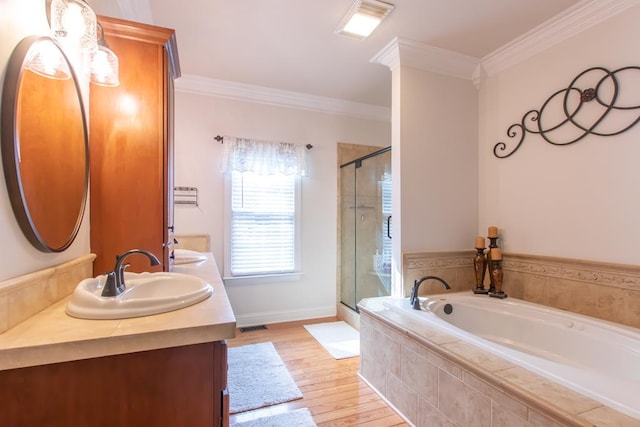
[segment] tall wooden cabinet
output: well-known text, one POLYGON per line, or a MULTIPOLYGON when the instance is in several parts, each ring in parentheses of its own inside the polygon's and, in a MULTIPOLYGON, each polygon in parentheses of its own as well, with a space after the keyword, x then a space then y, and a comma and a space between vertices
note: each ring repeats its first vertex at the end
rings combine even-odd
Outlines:
POLYGON ((129 271, 148 271, 169 270, 169 256, 173 239, 173 107, 174 79, 181 76, 174 30, 99 16, 109 48, 118 55, 120 84, 117 88, 91 85, 90 110, 90 229, 91 251, 97 255, 94 265, 94 274, 101 274, 113 270, 116 255, 131 249, 144 249, 153 252, 162 262, 161 266, 151 268, 147 259, 141 256, 132 256, 126 261, 131 264, 129 271))

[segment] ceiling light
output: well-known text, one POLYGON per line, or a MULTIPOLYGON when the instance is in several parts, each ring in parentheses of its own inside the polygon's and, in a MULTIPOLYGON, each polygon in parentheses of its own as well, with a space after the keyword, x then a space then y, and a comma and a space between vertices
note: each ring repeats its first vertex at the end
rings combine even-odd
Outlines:
POLYGON ((382 21, 393 9, 394 5, 380 1, 374 0, 356 0, 340 23, 335 32, 339 34, 360 39, 364 39, 369 36, 382 21))

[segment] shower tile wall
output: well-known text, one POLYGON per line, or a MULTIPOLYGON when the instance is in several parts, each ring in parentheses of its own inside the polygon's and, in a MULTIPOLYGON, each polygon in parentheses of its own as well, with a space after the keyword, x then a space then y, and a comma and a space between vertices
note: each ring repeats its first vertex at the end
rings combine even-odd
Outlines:
POLYGON ((385 251, 382 232, 382 228, 385 218, 381 208, 382 202, 382 178, 386 164, 390 162, 390 154, 383 154, 366 160, 367 166, 358 169, 357 193, 357 215, 355 219, 355 225, 360 236, 371 236, 371 238, 363 239, 358 239, 357 256, 357 298, 386 295, 390 294, 390 255, 384 256, 385 251))
POLYGON ((359 242, 358 248, 357 263, 355 253, 345 256, 350 262, 343 261, 343 248, 353 248, 356 244, 355 240, 357 233, 374 235, 383 222, 382 214, 380 210, 380 200, 379 171, 384 171, 384 164, 387 160, 375 157, 365 160, 370 163, 367 168, 358 168, 358 182, 355 181, 355 170, 353 166, 347 174, 339 166, 382 149, 380 147, 338 143, 338 184, 339 188, 338 243, 338 301, 349 301, 349 305, 355 308, 355 304, 360 297, 356 293, 356 289, 353 285, 343 287, 343 283, 353 283, 353 277, 359 277, 359 288, 366 294, 372 296, 376 295, 376 287, 380 286, 381 279, 375 274, 374 256, 378 247, 378 253, 382 255, 382 242, 372 240, 365 243, 359 242), (370 176, 363 176, 365 170, 369 171, 370 176), (356 189, 358 196, 356 200, 356 189))

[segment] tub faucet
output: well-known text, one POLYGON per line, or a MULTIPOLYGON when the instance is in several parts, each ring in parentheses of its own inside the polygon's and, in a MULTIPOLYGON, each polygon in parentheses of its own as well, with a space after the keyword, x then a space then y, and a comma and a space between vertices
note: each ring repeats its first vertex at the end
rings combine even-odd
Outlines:
POLYGON ((421 283, 427 280, 432 279, 438 281, 443 285, 445 289, 451 289, 450 285, 443 279, 439 277, 435 276, 426 276, 419 279, 415 280, 413 288, 411 294, 410 299, 410 303, 416 311, 421 309, 419 300, 418 295, 418 290, 421 283))
POLYGON ((160 263, 159 259, 152 253, 148 251, 139 249, 132 249, 120 255, 116 255, 116 263, 113 271, 108 273, 107 277, 101 296, 106 297, 111 297, 120 295, 126 288, 124 280, 124 270, 131 264, 124 264, 124 260, 129 256, 135 254, 141 254, 149 258, 151 266, 159 265, 160 263))

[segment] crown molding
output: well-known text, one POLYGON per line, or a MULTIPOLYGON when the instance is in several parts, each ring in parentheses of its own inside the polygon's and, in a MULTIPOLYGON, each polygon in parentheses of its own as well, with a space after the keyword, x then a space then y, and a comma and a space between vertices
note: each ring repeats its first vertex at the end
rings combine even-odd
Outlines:
POLYGON ((266 87, 204 77, 186 74, 175 81, 175 89, 180 92, 271 105, 353 117, 355 118, 387 122, 391 121, 391 109, 386 107, 348 101, 344 100, 270 88, 266 87))
POLYGON ((471 80, 476 69, 480 62, 479 58, 474 57, 436 47, 423 43, 411 40, 396 37, 369 61, 388 66, 392 71, 401 65, 464 79, 471 80))
POLYGON ((487 77, 489 77, 526 60, 577 34, 590 28, 632 7, 640 4, 640 0, 583 0, 572 7, 548 20, 542 24, 480 59, 413 41, 396 37, 371 59, 371 62, 388 66, 392 71, 402 65, 471 80, 478 89, 487 77))
MULTIPOLYGON (((401 65, 470 80, 478 87, 489 77, 530 58, 543 51, 632 7, 640 4, 640 0, 584 0, 480 59, 410 40, 396 37, 383 48, 370 62, 388 66, 392 71, 401 65)), ((390 108, 306 94, 191 75, 185 75, 176 81, 176 90, 183 92, 306 110, 371 120, 389 122, 391 117, 390 108)), ((130 14, 137 15, 140 21, 150 20, 149 0, 117 0, 121 10, 130 14)))
POLYGON ((392 72, 396 70, 400 65, 400 61, 399 40, 396 36, 391 41, 376 54, 370 61, 371 63, 384 65, 390 68, 392 72))
POLYGON ((588 29, 634 6, 640 4, 640 0, 583 0, 572 7, 548 20, 542 24, 508 43, 482 58, 481 63, 476 71, 474 80, 477 86, 486 78, 524 61, 579 33, 588 29))

